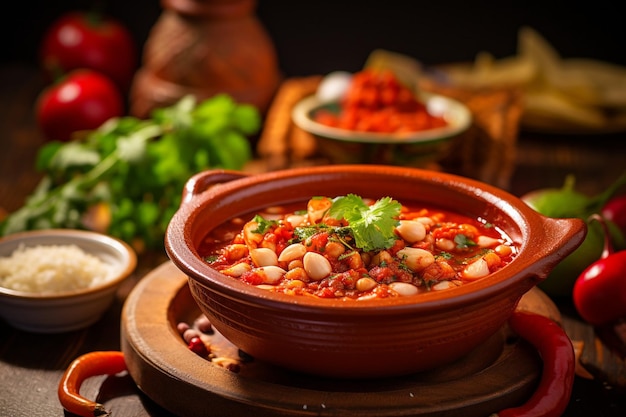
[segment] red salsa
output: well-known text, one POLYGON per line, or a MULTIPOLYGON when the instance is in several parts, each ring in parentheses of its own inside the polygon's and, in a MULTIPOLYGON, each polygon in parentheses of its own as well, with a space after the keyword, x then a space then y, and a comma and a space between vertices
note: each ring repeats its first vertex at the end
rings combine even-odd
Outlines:
POLYGON ((375 201, 351 195, 336 198, 314 197, 304 206, 288 206, 272 207, 247 219, 235 218, 210 232, 199 252, 213 268, 228 276, 259 287, 288 294, 335 298, 361 299, 406 296, 452 288, 485 277, 509 263, 518 250, 504 233, 483 219, 474 219, 454 212, 406 203, 402 204, 388 197, 375 201))
POLYGON ((316 112, 313 117, 316 122, 329 126, 355 131, 385 133, 409 133, 448 126, 446 121, 443 117, 430 113, 424 102, 417 98, 414 92, 400 82, 392 71, 378 71, 367 69, 356 73, 345 96, 340 103, 340 109, 338 113, 323 109, 316 112))

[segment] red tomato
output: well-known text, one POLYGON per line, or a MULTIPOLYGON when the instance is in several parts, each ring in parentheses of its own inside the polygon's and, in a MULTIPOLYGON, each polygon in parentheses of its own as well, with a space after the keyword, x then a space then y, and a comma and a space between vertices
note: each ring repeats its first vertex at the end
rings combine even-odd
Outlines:
POLYGON ((41 43, 40 56, 41 63, 45 72, 52 81, 60 75, 79 68, 86 68, 98 71, 114 80, 123 92, 127 91, 131 83, 138 60, 137 48, 133 38, 130 33, 120 22, 108 17, 101 17, 94 13, 78 12, 70 12, 57 19, 46 32, 41 43))
POLYGON ((47 139, 51 140, 68 141, 74 132, 82 130, 91 130, 98 127, 110 118, 122 116, 124 112, 124 103, 122 95, 114 83, 107 77, 94 71, 84 69, 73 71, 57 83, 42 91, 36 101, 36 115, 39 126, 47 139))

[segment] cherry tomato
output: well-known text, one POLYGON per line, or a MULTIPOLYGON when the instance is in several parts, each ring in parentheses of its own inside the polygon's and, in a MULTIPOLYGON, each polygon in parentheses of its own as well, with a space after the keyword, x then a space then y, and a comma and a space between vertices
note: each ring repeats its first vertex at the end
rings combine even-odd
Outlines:
POLYGON ((44 35, 40 50, 40 58, 44 71, 51 81, 60 75, 79 68, 86 68, 98 71, 114 80, 122 92, 126 92, 130 86, 138 60, 138 49, 130 32, 118 21, 110 17, 101 16, 95 13, 79 12, 71 12, 62 16, 53 23, 44 35))
POLYGON ((46 139, 62 141, 70 141, 73 133, 82 130, 92 130, 98 127, 110 118, 122 116, 124 112, 124 102, 120 91, 110 79, 94 71, 84 69, 73 71, 53 85, 43 90, 37 99, 36 106, 36 116, 38 124, 46 139))

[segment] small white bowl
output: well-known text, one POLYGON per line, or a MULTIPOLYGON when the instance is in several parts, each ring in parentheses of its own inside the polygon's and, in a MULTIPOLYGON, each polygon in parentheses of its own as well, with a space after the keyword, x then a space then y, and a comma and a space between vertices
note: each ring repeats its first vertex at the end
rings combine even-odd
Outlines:
POLYGON ((86 253, 96 256, 114 268, 114 273, 107 281, 93 287, 77 290, 43 294, 34 292, 18 291, 0 286, 0 316, 15 328, 36 333, 61 333, 85 328, 99 320, 113 302, 116 291, 120 285, 136 269, 137 257, 133 249, 126 243, 109 236, 90 231, 63 229, 49 229, 16 233, 0 239, 0 257, 9 257, 22 245, 26 247, 60 245, 76 245, 86 253))

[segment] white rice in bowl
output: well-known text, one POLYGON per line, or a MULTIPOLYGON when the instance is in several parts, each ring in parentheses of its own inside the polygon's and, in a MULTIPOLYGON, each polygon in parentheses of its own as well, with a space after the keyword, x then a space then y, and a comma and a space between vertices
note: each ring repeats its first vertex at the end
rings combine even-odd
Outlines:
POLYGON ((43 245, 28 247, 22 245, 8 257, 0 257, 0 286, 13 290, 37 293, 57 293, 82 289, 97 286, 109 280, 113 274, 113 267, 95 256, 84 251, 76 245, 43 245))

